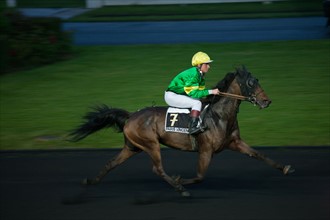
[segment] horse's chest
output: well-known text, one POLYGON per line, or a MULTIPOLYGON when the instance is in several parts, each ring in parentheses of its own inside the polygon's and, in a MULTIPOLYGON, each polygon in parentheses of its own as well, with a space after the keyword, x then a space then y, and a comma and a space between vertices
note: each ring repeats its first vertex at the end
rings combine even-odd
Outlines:
POLYGON ((236 123, 232 121, 224 120, 220 120, 219 123, 218 127, 219 133, 218 137, 219 137, 218 141, 220 141, 222 143, 228 142, 229 138, 230 140, 232 136, 232 134, 236 129, 236 123))

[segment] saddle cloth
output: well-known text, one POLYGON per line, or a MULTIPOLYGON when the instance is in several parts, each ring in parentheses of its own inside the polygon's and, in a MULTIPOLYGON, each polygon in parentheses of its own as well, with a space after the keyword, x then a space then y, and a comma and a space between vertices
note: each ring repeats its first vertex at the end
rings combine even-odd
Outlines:
POLYGON ((185 109, 169 107, 166 114, 165 127, 165 131, 170 132, 184 133, 187 134, 189 133, 188 128, 189 130, 190 115, 190 111, 189 109, 185 109))

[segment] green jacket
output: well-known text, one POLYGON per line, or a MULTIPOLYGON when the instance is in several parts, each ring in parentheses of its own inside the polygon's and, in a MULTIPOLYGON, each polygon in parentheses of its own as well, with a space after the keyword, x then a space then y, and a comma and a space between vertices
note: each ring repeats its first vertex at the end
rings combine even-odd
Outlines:
POLYGON ((206 96, 210 94, 209 93, 208 91, 205 87, 205 79, 201 75, 196 67, 192 67, 180 73, 171 81, 169 86, 168 87, 167 91, 171 91, 175 93, 189 96, 193 98, 201 98, 206 96))

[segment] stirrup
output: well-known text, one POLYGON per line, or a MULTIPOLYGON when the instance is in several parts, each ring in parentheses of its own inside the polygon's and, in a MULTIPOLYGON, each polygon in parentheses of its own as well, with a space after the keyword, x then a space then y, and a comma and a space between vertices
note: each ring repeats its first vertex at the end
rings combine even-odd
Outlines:
POLYGON ((207 126, 199 125, 199 126, 191 128, 189 131, 189 134, 192 135, 198 134, 204 132, 207 128, 207 126))
POLYGON ((204 131, 204 130, 201 129, 201 127, 193 127, 195 128, 191 128, 189 131, 189 134, 192 135, 198 134, 204 131))

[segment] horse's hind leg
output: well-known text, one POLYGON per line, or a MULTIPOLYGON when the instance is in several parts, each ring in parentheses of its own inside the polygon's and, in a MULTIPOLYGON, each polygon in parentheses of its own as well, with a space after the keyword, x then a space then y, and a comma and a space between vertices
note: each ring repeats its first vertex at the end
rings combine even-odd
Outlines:
POLYGON ((261 160, 263 161, 274 168, 280 170, 286 175, 295 171, 294 170, 291 166, 292 165, 283 165, 267 157, 256 150, 248 146, 244 141, 240 140, 235 140, 229 145, 229 149, 248 155, 259 160, 261 160))
POLYGON ((174 180, 174 179, 167 175, 163 168, 160 151, 159 147, 156 149, 154 149, 150 151, 145 151, 148 153, 152 160, 153 164, 153 172, 157 174, 157 175, 161 177, 173 187, 174 187, 176 191, 180 192, 181 195, 185 197, 189 197, 190 195, 190 194, 182 185, 182 184, 174 180))
POLYGON ((103 177, 113 169, 117 167, 117 166, 121 164, 134 155, 142 151, 138 149, 135 149, 135 151, 131 150, 126 144, 119 154, 109 161, 107 162, 105 166, 100 172, 94 179, 84 179, 82 183, 82 184, 86 185, 90 185, 99 183, 103 177))

